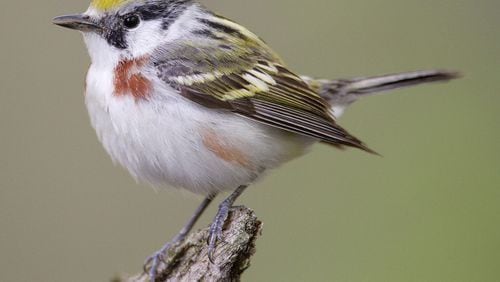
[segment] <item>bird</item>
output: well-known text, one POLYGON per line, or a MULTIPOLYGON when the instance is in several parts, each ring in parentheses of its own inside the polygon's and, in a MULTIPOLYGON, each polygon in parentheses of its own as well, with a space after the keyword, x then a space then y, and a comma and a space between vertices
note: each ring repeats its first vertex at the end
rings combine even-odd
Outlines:
POLYGON ((91 62, 86 78, 85 101, 91 123, 105 149, 114 162, 126 168, 137 181, 149 184, 154 187, 173 187, 187 190, 205 197, 193 215, 177 236, 146 260, 145 269, 153 282, 157 278, 159 267, 171 246, 185 239, 201 215, 218 194, 228 192, 229 196, 221 202, 210 228, 208 243, 208 257, 212 260, 230 209, 244 191, 268 172, 291 160, 306 154, 312 145, 321 143, 340 149, 351 147, 375 154, 366 144, 339 125, 337 121, 349 105, 361 98, 399 88, 425 83, 447 81, 458 77, 458 72, 443 70, 425 70, 370 77, 330 80, 295 74, 265 41, 243 26, 210 10, 195 0, 93 0, 85 13, 60 16, 53 19, 53 24, 82 32, 91 62))

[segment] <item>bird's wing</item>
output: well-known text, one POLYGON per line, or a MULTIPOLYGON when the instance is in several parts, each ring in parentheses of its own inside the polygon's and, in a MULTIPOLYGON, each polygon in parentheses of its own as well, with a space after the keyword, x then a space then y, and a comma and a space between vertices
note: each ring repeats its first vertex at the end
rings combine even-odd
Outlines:
POLYGON ((331 113, 329 104, 309 87, 301 78, 288 70, 277 56, 261 41, 256 38, 243 38, 241 43, 234 40, 221 44, 218 40, 202 42, 179 42, 165 46, 155 52, 153 59, 153 63, 161 80, 175 88, 185 97, 195 102, 210 108, 225 109, 265 124, 303 135, 311 137, 333 145, 344 145, 358 148, 371 152, 360 140, 350 134, 336 123, 331 113))

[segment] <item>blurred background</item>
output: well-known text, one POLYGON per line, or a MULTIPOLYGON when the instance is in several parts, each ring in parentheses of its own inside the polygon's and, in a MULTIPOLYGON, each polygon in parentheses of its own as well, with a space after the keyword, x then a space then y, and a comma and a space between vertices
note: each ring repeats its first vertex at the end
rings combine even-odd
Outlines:
MULTIPOLYGON (((254 209, 265 225, 252 266, 243 278, 247 281, 454 281, 498 281, 500 276, 500 87, 498 80, 500 70, 500 2, 496 0, 444 0, 436 1, 382 0, 366 1, 330 0, 301 1, 295 0, 206 0, 205 4, 216 11, 249 27, 278 51, 294 71, 318 77, 335 78, 380 74, 437 67, 463 71, 465 78, 451 83, 417 87, 363 100, 349 110, 340 123, 384 156, 376 157, 356 150, 338 151, 318 144, 310 154, 281 168, 253 187, 238 201, 254 209)), ((85 11, 89 1, 7 1, 1 9, 0 80, 0 281, 86 281, 109 281, 116 273, 138 273, 146 257, 177 233, 201 199, 188 193, 170 190, 159 193, 135 182, 123 169, 114 166, 98 142, 90 126, 83 100, 83 81, 89 62, 80 34, 52 26, 50 18, 61 14, 85 11)), ((207 225, 215 213, 215 204, 203 217, 199 227, 207 225)))

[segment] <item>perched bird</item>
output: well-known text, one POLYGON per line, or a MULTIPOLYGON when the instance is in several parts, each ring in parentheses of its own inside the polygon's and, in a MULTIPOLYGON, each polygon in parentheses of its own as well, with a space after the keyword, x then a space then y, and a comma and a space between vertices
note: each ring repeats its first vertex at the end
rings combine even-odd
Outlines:
MULTIPOLYGON (((86 103, 92 124, 100 141, 113 160, 127 169, 137 180, 159 187, 169 186, 183 188, 206 197, 187 224, 172 242, 178 242, 184 239, 202 213, 218 193, 226 191, 233 193, 221 203, 210 229, 208 257, 212 258, 230 208, 245 189, 267 171, 304 154, 311 145, 319 142, 338 147, 353 147, 373 153, 365 144, 338 125, 336 121, 350 104, 362 97, 387 90, 429 82, 446 81, 457 77, 454 72, 434 70, 413 72, 375 77, 340 80, 319 80, 295 74, 285 64, 259 37, 244 27, 224 17, 217 15, 193 0, 93 0, 86 13, 57 17, 53 21, 56 25, 82 31, 92 62, 86 80, 86 103)), ((170 242, 146 261, 152 282, 157 275, 157 268, 171 244, 170 242)))

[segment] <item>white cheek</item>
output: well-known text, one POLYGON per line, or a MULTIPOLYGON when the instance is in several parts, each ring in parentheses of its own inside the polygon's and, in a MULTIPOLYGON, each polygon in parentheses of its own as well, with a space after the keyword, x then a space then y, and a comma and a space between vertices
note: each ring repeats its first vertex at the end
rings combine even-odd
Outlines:
POLYGON ((87 46, 88 51, 92 62, 92 64, 100 66, 112 66, 116 65, 120 58, 122 51, 119 50, 112 46, 104 39, 100 35, 93 33, 89 32, 84 34, 84 40, 87 46))
POLYGON ((129 30, 127 36, 128 50, 132 56, 136 58, 149 54, 160 45, 163 43, 164 33, 166 32, 162 29, 162 25, 161 21, 145 21, 140 24, 140 26, 133 30, 129 30))
POLYGON ((180 38, 188 36, 192 30, 200 27, 201 25, 195 19, 196 17, 200 17, 199 6, 194 5, 185 10, 166 30, 162 27, 163 23, 161 19, 147 21, 143 21, 140 26, 133 30, 128 31, 127 40, 128 48, 133 58, 134 57, 140 57, 149 54, 162 45, 166 43, 174 42, 180 38))

